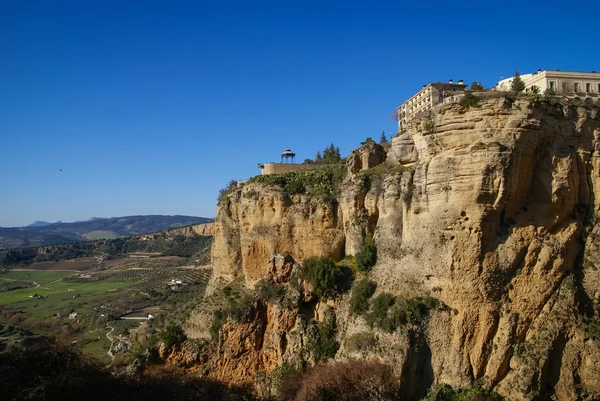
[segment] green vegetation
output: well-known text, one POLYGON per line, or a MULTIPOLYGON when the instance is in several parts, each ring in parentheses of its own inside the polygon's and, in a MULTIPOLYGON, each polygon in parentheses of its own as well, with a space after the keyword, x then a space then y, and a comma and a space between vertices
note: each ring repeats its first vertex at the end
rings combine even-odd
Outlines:
POLYGON ((369 272, 377 261, 377 249, 371 237, 367 236, 361 247, 360 251, 355 255, 356 261, 356 266, 359 272, 369 272))
POLYGON ((586 333, 591 339, 596 340, 600 340, 600 319, 594 318, 586 318, 585 320, 585 324, 584 328, 586 333))
POLYGON ((164 343, 166 348, 168 349, 174 346, 178 346, 188 339, 187 338, 183 330, 180 326, 176 325, 168 325, 160 334, 160 338, 164 343))
POLYGON ((516 70, 515 75, 512 81, 511 82, 511 89, 512 91, 517 93, 522 92, 525 88, 525 84, 523 80, 521 78, 518 70, 516 70))
POLYGON ((347 171, 343 164, 338 166, 331 166, 320 168, 314 170, 296 171, 279 174, 259 175, 248 180, 249 183, 255 182, 267 185, 278 186, 284 189, 287 195, 306 194, 324 199, 331 202, 335 201, 335 185, 343 180, 347 171))
POLYGON ((114 239, 118 237, 116 233, 108 231, 94 231, 89 233, 88 234, 87 232, 86 237, 93 240, 110 239, 114 239))
POLYGON ((34 282, 40 285, 45 285, 60 280, 73 274, 72 272, 66 271, 9 271, 6 273, 0 274, 0 278, 6 279, 17 280, 24 280, 34 282))
POLYGON ((450 386, 446 384, 442 384, 431 387, 429 390, 426 397, 420 401, 502 401, 505 399, 495 392, 487 390, 477 386, 468 387, 455 390, 450 386))
POLYGON ((362 315, 369 311, 369 300, 375 292, 376 288, 376 283, 366 278, 364 278, 354 286, 350 300, 350 310, 352 314, 358 315, 362 315))
POLYGON ((471 89, 474 91, 479 92, 483 92, 484 90, 484 89, 483 85, 479 82, 473 82, 471 86, 471 89))
POLYGON ((534 85, 530 88, 526 94, 527 99, 530 103, 535 104, 541 101, 542 99, 542 95, 541 95, 539 87, 538 87, 534 85))
POLYGON ((286 295, 287 291, 286 287, 281 285, 276 284, 265 279, 262 279, 257 283, 256 288, 258 298, 266 302, 271 303, 277 303, 281 302, 286 295))
POLYGON ((469 92, 465 92, 464 96, 460 99, 459 103, 463 108, 467 109, 471 107, 477 107, 480 99, 480 97, 473 94, 473 93, 469 92))
POLYGON ((432 120, 428 120, 424 121, 422 125, 423 129, 424 132, 429 133, 434 132, 435 126, 435 121, 431 119, 432 120))
POLYGON ((437 299, 430 297, 422 297, 401 300, 388 293, 383 293, 372 299, 370 312, 365 315, 368 324, 372 327, 378 328, 390 333, 394 331, 400 326, 408 324, 418 325, 427 317, 429 310, 439 308, 441 305, 437 299))
POLYGON ((325 148, 321 156, 321 152, 317 152, 314 163, 319 164, 327 164, 325 165, 338 164, 343 163, 343 159, 341 157, 340 152, 338 147, 332 143, 327 147, 325 148))
POLYGON ((234 290, 231 286, 225 286, 222 291, 227 300, 228 306, 229 307, 213 312, 213 320, 210 329, 211 338, 216 342, 219 338, 220 331, 226 321, 230 318, 235 321, 243 321, 248 316, 248 312, 255 302, 255 298, 248 294, 234 290))
POLYGON ((35 285, 34 283, 30 281, 18 280, 8 280, 2 279, 0 276, 0 292, 6 292, 21 289, 34 287, 35 285))
POLYGON ((230 180, 227 186, 227 187, 220 189, 217 198, 217 202, 220 203, 226 199, 228 198, 228 194, 234 189, 238 187, 238 181, 234 180, 230 180))
POLYGON ((339 343, 335 340, 336 330, 336 319, 334 310, 330 307, 327 307, 324 316, 323 322, 312 322, 308 327, 306 333, 308 350, 313 356, 316 363, 321 362, 334 357, 339 347, 339 343))
POLYGON ((90 302, 103 298, 108 299, 115 296, 115 292, 121 288, 132 284, 130 283, 115 281, 104 281, 88 283, 69 283, 62 280, 58 273, 63 276, 73 274, 69 272, 9 272, 10 275, 27 273, 30 280, 35 282, 46 281, 41 287, 36 287, 21 289, 0 293, 0 305, 7 305, 13 308, 17 308, 32 316, 43 318, 49 318, 58 312, 66 313, 79 308, 90 302))
POLYGON ((311 284, 313 292, 320 298, 334 298, 338 295, 348 290, 351 284, 352 276, 352 271, 348 267, 341 265, 337 265, 330 257, 321 257, 319 258, 312 258, 306 259, 297 273, 297 280, 306 280, 311 284))
POLYGON ((382 133, 380 139, 379 144, 384 145, 384 144, 388 144, 388 139, 386 138, 385 131, 382 131, 382 133))
POLYGON ((347 346, 349 350, 357 352, 369 351, 375 348, 378 344, 377 338, 374 333, 368 332, 358 332, 348 337, 346 341, 347 346))
POLYGON ((365 189, 368 190, 372 182, 385 176, 401 173, 408 171, 412 171, 414 168, 413 166, 391 165, 385 162, 378 165, 368 169, 364 170, 359 173, 359 177, 363 177, 363 182, 366 186, 365 189))
POLYGON ((38 248, 25 248, 5 250, 0 250, 0 266, 9 266, 13 267, 29 265, 33 263, 49 261, 60 261, 93 257, 99 255, 103 255, 108 259, 120 258, 132 252, 158 252, 164 256, 177 256, 187 258, 193 257, 195 261, 200 259, 204 263, 208 262, 212 237, 195 236, 191 237, 179 236, 167 237, 166 233, 160 233, 150 240, 143 240, 138 237, 131 237, 66 244, 44 248, 44 252, 38 252, 38 248))
POLYGON ((179 400, 190 400, 221 401, 244 400, 249 401, 255 399, 248 389, 233 386, 177 371, 157 367, 153 373, 146 374, 116 375, 109 369, 92 359, 84 357, 73 349, 62 346, 49 339, 37 337, 26 337, 17 344, 9 344, 4 351, 0 352, 0 399, 5 400, 55 401, 76 400, 99 401, 112 400, 116 401, 135 400, 155 401, 168 399, 179 400))

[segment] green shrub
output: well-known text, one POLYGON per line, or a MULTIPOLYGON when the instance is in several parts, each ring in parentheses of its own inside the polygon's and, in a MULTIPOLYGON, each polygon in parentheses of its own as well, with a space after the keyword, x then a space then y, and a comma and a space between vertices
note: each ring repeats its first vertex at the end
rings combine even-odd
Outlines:
POLYGON ((376 289, 376 283, 366 278, 364 278, 354 286, 350 300, 350 309, 351 313, 357 315, 361 315, 369 311, 369 300, 373 295, 376 289))
POLYGON ((222 291, 227 295, 228 308, 222 309, 213 312, 213 319, 209 330, 213 341, 218 341, 220 330, 229 317, 230 318, 235 321, 244 321, 247 315, 248 310, 251 308, 255 301, 253 297, 247 294, 240 294, 235 291, 228 286, 222 291))
POLYGON ((385 325, 387 318, 389 308, 396 302, 395 298, 392 294, 388 293, 382 293, 373 299, 371 303, 371 312, 366 315, 366 319, 368 324, 372 327, 376 327, 381 328, 385 325))
POLYGON ((217 198, 218 202, 219 203, 225 200, 227 197, 230 191, 238 186, 238 181, 234 180, 230 180, 226 188, 219 189, 219 193, 217 198))
POLYGON ((362 272, 366 272, 370 271, 377 261, 377 249, 371 237, 369 235, 365 240, 359 252, 355 256, 357 269, 362 272))
POLYGON ((539 103, 541 101, 542 97, 539 87, 538 87, 534 85, 527 91, 526 96, 529 102, 533 104, 539 103))
POLYGON ((433 120, 427 120, 423 122, 423 131, 428 133, 433 132, 433 131, 435 127, 435 121, 433 120))
POLYGON ((174 325, 170 325, 163 330, 160 334, 160 338, 164 343, 167 350, 173 346, 182 344, 187 338, 183 330, 180 326, 174 325))
POLYGON ((586 333, 591 339, 596 340, 600 340, 600 320, 596 318, 589 318, 585 319, 585 324, 584 328, 586 333))
POLYGON ((474 91, 479 92, 483 92, 484 90, 484 89, 483 85, 479 82, 473 82, 471 86, 471 89, 474 91))
POLYGON ((400 325, 411 324, 418 325, 425 319, 431 309, 440 308, 440 303, 437 299, 430 297, 421 297, 404 300, 399 300, 389 293, 383 293, 372 300, 371 311, 365 317, 368 324, 372 327, 376 327, 388 332, 394 332, 400 325))
POLYGON ((349 350, 354 351, 367 351, 373 349, 378 343, 377 337, 373 333, 369 332, 360 332, 352 335, 345 341, 349 350))
POLYGON ((256 176, 248 180, 249 183, 254 182, 261 183, 267 185, 278 186, 285 190, 288 195, 302 194, 306 194, 321 198, 330 201, 335 201, 335 184, 340 182, 344 179, 347 169, 345 165, 338 165, 320 168, 312 170, 298 171, 294 171, 281 174, 272 174, 256 176))
POLYGON ((478 386, 472 386, 455 390, 447 384, 440 384, 431 387, 425 397, 420 401, 504 401, 504 398, 498 394, 492 391, 484 389, 478 386))
POLYGON ((266 302, 273 303, 281 302, 286 294, 286 287, 273 283, 264 279, 262 279, 257 283, 256 288, 257 294, 260 299, 266 302))
POLYGON ((479 97, 475 95, 470 92, 466 92, 459 102, 460 105, 467 109, 471 107, 477 107, 480 99, 479 97))
POLYGON ((306 334, 308 348, 317 363, 335 357, 340 344, 335 340, 336 330, 336 322, 335 313, 331 307, 328 307, 325 313, 323 322, 313 322, 308 326, 306 334))
POLYGON ((351 270, 345 266, 338 266, 330 257, 321 257, 319 258, 310 258, 305 260, 301 267, 300 278, 305 279, 312 285, 313 291, 319 298, 334 298, 339 294, 347 290, 349 282, 352 276, 351 270))
POLYGON ((270 378, 272 386, 280 392, 284 391, 283 390, 282 385, 289 377, 296 377, 300 374, 297 368, 289 363, 285 362, 280 365, 270 374, 270 378))

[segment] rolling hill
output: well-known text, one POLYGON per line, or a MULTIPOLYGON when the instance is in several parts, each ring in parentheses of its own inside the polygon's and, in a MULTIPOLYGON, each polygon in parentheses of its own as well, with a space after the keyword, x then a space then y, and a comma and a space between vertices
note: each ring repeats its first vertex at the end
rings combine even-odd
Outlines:
POLYGON ((154 215, 131 216, 108 218, 95 218, 85 221, 66 223, 33 224, 26 227, 0 227, 0 249, 48 245, 98 239, 108 239, 154 232, 176 227, 209 222, 213 219, 200 217, 175 215, 176 216, 154 215))

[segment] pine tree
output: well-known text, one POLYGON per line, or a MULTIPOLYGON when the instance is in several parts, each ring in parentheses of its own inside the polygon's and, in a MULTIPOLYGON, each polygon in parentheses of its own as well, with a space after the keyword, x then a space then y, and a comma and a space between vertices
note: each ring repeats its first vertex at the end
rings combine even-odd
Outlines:
POLYGON ((383 130, 380 138, 380 144, 384 144, 388 143, 388 141, 385 134, 385 130, 384 132, 383 130))
POLYGON ((523 80, 522 80, 518 71, 519 70, 516 70, 515 75, 511 83, 511 90, 518 93, 518 92, 522 92, 525 88, 525 84, 523 80))

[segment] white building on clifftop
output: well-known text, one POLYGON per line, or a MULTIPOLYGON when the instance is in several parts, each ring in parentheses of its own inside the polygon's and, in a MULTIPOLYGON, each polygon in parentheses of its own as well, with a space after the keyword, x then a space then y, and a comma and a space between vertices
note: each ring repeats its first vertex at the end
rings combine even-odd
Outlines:
MULTIPOLYGON (((594 71, 590 72, 572 72, 556 70, 539 70, 534 74, 524 74, 520 76, 525 84, 525 91, 536 85, 542 94, 548 89, 561 94, 571 94, 590 95, 592 96, 600 94, 600 74, 594 71)), ((495 88, 496 90, 505 91, 510 91, 514 77, 499 81, 495 88)))

